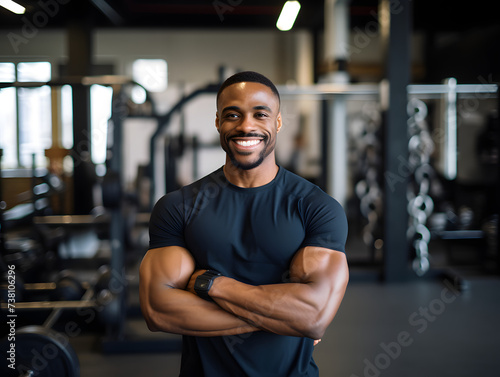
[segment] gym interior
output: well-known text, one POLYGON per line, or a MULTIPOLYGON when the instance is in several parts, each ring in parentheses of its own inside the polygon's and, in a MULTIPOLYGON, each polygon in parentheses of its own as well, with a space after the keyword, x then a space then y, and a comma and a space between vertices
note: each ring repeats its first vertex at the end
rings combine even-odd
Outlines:
POLYGON ((288 27, 277 23, 286 0, 147 1, 87 0, 0 1, 0 183, 2 376, 175 376, 179 374, 181 336, 148 330, 139 308, 138 267, 149 246, 148 222, 153 205, 163 195, 196 180, 225 164, 215 125, 215 96, 222 81, 233 73, 251 69, 269 77, 280 89, 283 123, 276 149, 277 163, 318 185, 342 204, 350 224, 346 252, 351 277, 342 305, 313 355, 323 377, 497 376, 500 369, 500 259, 498 222, 500 209, 499 123, 500 25, 490 2, 385 0, 301 0, 298 14, 288 27))

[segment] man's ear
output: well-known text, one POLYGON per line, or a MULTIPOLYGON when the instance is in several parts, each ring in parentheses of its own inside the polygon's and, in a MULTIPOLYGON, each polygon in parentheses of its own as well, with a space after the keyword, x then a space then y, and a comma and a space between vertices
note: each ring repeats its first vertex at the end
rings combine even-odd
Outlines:
POLYGON ((282 126, 282 121, 281 112, 279 112, 277 118, 277 132, 279 132, 282 126))
POLYGON ((215 125, 216 128, 218 132, 220 132, 219 129, 219 117, 218 112, 216 112, 215 125))

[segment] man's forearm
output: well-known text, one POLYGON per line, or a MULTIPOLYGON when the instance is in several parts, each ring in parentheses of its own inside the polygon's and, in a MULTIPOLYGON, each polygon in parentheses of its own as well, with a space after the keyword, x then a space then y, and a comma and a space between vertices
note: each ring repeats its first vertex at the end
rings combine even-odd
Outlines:
POLYGON ((232 314, 225 311, 215 304, 205 301, 194 294, 185 290, 190 278, 194 271, 195 261, 186 249, 179 247, 165 247, 148 251, 141 263, 140 270, 140 303, 142 312, 150 330, 155 331, 161 331, 183 335, 206 336, 234 335, 258 330, 257 328, 238 318, 232 314))
POLYGON ((223 309, 245 320, 249 323, 268 331, 283 335, 302 336, 318 339, 322 337, 324 332, 334 317, 342 301, 348 281, 348 269, 345 254, 335 251, 318 248, 305 248, 297 253, 290 270, 291 283, 254 286, 242 283, 230 278, 224 277, 216 278, 209 294, 223 309))
POLYGON ((220 308, 217 304, 208 302, 187 291, 173 288, 165 288, 165 293, 161 295, 162 299, 154 302, 147 303, 143 303, 143 310, 149 329, 153 331, 160 331, 184 335, 201 336, 212 336, 235 335, 259 330, 258 328, 238 318, 234 315, 220 308))
POLYGON ((307 284, 293 283, 259 286, 252 286, 227 278, 218 278, 210 294, 221 308, 245 320, 249 323, 264 330, 283 335, 296 336, 304 336, 319 340, 323 334, 317 327, 317 322, 322 310, 321 303, 329 299, 325 297, 319 297, 315 290, 307 284))

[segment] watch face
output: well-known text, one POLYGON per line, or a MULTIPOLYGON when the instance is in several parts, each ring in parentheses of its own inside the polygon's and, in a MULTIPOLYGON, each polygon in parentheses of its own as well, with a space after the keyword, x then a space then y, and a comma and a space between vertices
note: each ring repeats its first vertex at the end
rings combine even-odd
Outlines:
POLYGON ((212 271, 207 271, 203 274, 198 276, 195 281, 195 285, 194 289, 197 294, 202 298, 208 301, 213 301, 208 294, 213 282, 213 279, 217 276, 221 275, 212 271))
POLYGON ((195 287, 201 290, 208 290, 210 286, 210 280, 208 280, 204 277, 200 277, 202 276, 198 277, 196 282, 195 283, 195 287))

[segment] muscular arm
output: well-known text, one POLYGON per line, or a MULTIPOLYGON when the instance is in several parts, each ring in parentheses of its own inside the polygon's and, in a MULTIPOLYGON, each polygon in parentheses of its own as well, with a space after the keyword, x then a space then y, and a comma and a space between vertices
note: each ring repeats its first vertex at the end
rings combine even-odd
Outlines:
POLYGON ((182 247, 173 246, 149 250, 142 261, 140 268, 140 299, 141 309, 150 330, 155 331, 161 331, 185 335, 206 336, 233 335, 260 330, 224 310, 215 304, 202 299, 185 289, 195 268, 195 263, 190 253, 182 247))
POLYGON ((256 286, 248 285, 226 277, 216 278, 209 294, 224 310, 244 319, 249 323, 264 330, 283 335, 303 336, 315 339, 320 339, 336 314, 344 295, 348 280, 348 270, 346 258, 344 253, 319 247, 304 247, 297 252, 290 266, 290 283, 256 286))

